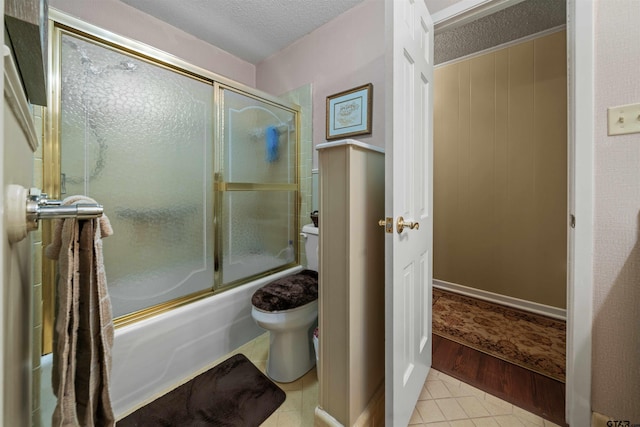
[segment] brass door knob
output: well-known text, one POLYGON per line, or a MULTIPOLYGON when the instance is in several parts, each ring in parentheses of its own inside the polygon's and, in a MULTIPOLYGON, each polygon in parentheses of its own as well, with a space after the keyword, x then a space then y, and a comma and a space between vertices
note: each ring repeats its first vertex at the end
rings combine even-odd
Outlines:
POLYGON ((396 229, 399 234, 403 232, 404 228, 407 227, 410 229, 419 229, 419 223, 417 222, 405 221, 403 217, 399 216, 396 223, 396 229))

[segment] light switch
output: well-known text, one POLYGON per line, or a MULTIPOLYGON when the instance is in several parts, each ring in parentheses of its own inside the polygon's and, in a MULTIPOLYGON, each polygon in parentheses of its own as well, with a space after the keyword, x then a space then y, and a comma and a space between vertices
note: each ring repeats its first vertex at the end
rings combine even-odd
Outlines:
POLYGON ((632 104, 608 108, 608 135, 612 136, 625 134, 636 133, 640 132, 640 103, 636 104, 632 104))

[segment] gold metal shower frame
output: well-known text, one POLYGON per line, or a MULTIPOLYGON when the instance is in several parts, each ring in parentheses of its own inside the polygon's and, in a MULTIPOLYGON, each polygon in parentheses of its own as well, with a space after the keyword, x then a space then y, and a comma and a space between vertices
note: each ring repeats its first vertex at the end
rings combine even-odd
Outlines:
MULTIPOLYGON (((300 107, 258 90, 234 81, 189 63, 170 54, 87 23, 51 8, 49 14, 48 106, 45 115, 43 154, 43 171, 44 191, 53 198, 60 198, 60 177, 61 143, 60 139, 61 49, 61 38, 65 33, 89 40, 156 65, 212 85, 214 89, 213 116, 211 120, 214 125, 213 142, 213 213, 214 257, 218 257, 222 246, 222 235, 217 219, 221 214, 221 193, 229 191, 295 191, 294 215, 294 229, 298 231, 300 220, 300 168, 301 162, 299 145, 301 124, 300 107), (296 163, 294 183, 284 184, 223 182, 223 166, 224 153, 221 97, 224 89, 233 91, 292 112, 295 116, 295 155, 296 163)), ((215 285, 221 283, 221 271, 215 271, 211 289, 195 293, 114 319, 115 326, 120 327, 170 310, 288 268, 299 262, 297 239, 293 239, 296 244, 296 259, 293 263, 244 279, 233 282, 220 289, 214 289, 215 285)), ((43 354, 51 352, 53 336, 55 289, 55 263, 42 256, 43 310, 43 354)), ((43 249, 51 242, 52 224, 43 223, 43 249)))

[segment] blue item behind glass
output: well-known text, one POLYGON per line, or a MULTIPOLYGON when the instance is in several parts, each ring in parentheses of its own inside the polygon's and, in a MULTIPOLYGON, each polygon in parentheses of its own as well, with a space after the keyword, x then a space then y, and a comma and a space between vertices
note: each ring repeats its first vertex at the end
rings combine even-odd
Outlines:
POLYGON ((266 139, 266 161, 270 163, 274 162, 278 160, 279 154, 279 133, 278 129, 274 126, 268 126, 265 133, 266 139))

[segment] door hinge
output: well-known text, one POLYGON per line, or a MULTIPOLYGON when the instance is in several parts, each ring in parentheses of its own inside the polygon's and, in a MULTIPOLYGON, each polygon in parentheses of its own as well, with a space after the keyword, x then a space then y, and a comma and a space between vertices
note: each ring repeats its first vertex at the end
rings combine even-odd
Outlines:
POLYGON ((575 215, 571 214, 570 215, 570 227, 575 229, 575 215))

